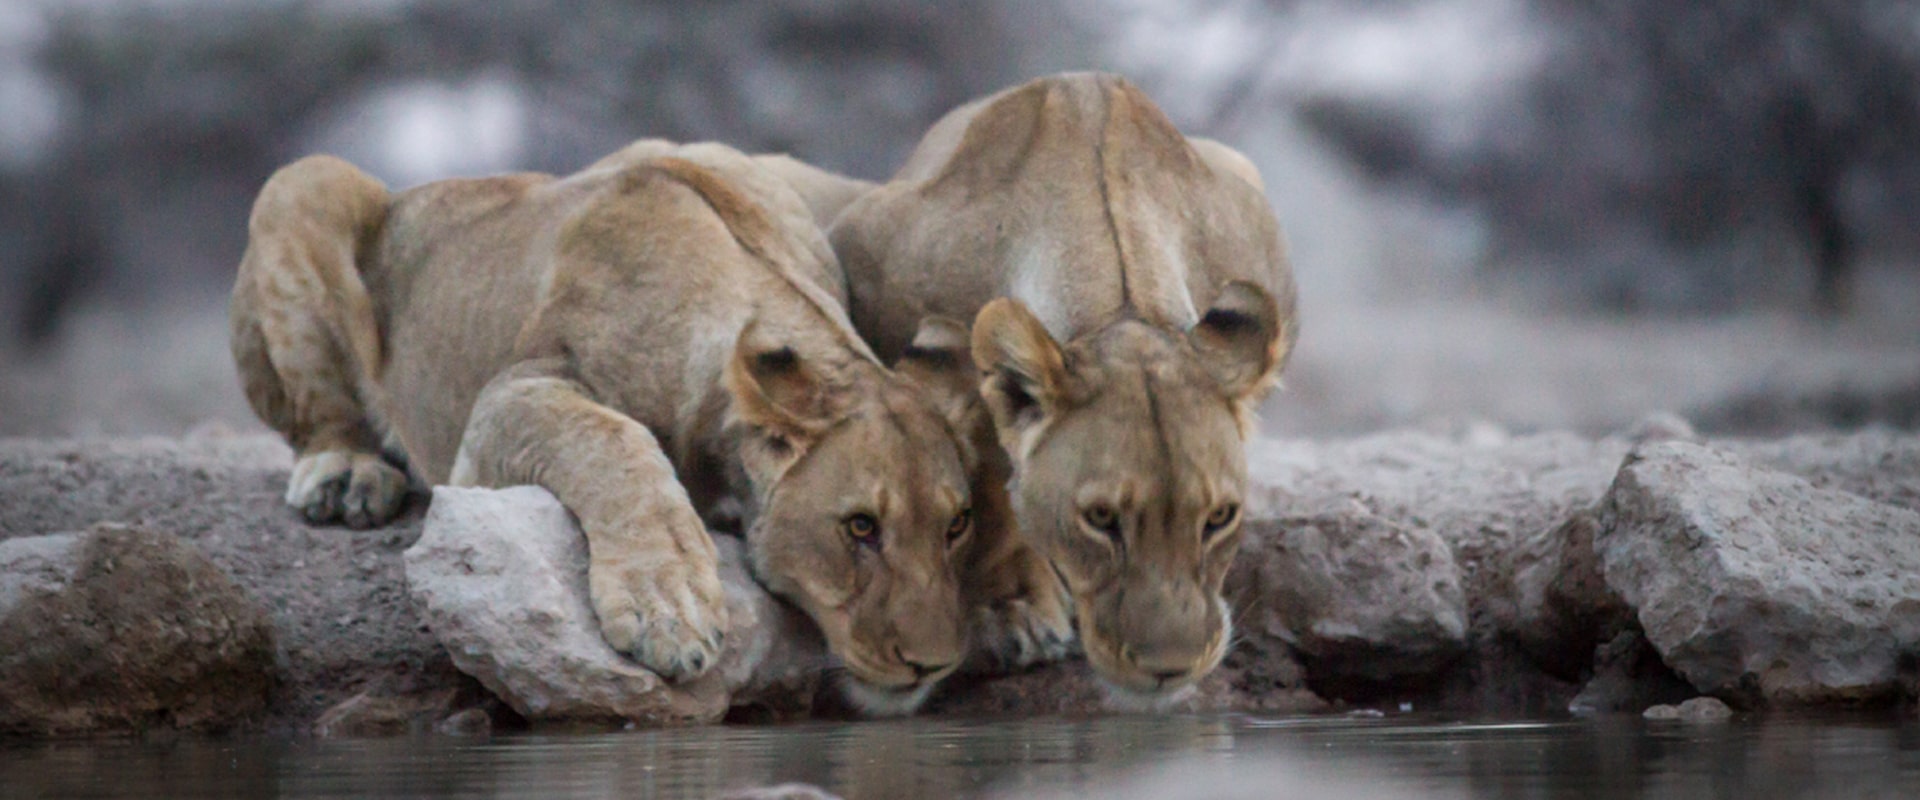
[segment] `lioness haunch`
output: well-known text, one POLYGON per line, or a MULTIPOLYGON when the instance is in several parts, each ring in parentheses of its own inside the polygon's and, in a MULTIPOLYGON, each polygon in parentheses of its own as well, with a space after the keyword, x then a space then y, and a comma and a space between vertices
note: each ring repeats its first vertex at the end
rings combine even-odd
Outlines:
POLYGON ((1213 670, 1231 642, 1231 619, 1220 589, 1238 544, 1251 411, 1275 382, 1295 339, 1295 290, 1277 222, 1264 199, 1259 174, 1244 157, 1218 143, 1185 137, 1133 84, 1112 75, 1071 74, 1041 79, 965 105, 935 123, 895 179, 848 205, 829 235, 848 274, 852 320, 883 357, 907 351, 915 318, 928 313, 975 318, 971 354, 984 376, 981 390, 1015 481, 1012 497, 1020 532, 1044 553, 1070 589, 1082 644, 1093 666, 1123 697, 1158 702, 1213 670))
POLYGON ((397 512, 408 478, 379 454, 396 445, 421 480, 488 487, 528 483, 547 487, 577 517, 588 539, 590 596, 606 641, 670 680, 690 680, 718 662, 728 625, 714 547, 703 522, 739 513, 755 577, 813 617, 848 670, 854 704, 874 713, 905 713, 961 662, 968 642, 952 555, 974 536, 969 479, 973 451, 942 412, 967 403, 946 395, 966 357, 967 330, 951 323, 930 322, 921 338, 923 357, 885 369, 845 320, 839 266, 799 195, 785 182, 724 146, 644 141, 564 179, 532 174, 437 182, 395 194, 342 160, 312 156, 276 172, 257 199, 231 306, 233 352, 252 406, 298 453, 285 499, 312 520, 377 525, 397 512))

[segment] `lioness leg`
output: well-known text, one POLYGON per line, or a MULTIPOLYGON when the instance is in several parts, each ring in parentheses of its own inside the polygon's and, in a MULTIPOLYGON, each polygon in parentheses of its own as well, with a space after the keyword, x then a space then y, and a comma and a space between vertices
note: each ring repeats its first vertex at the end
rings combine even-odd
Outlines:
POLYGON ((450 484, 489 486, 535 484, 550 490, 578 519, 589 544, 589 585, 591 600, 607 643, 672 681, 699 675, 718 661, 728 623, 715 546, 655 437, 640 423, 589 398, 580 384, 560 376, 557 360, 535 360, 516 365, 489 382, 476 401, 452 471, 450 484))
POLYGON ((996 440, 989 419, 976 416, 965 423, 981 457, 973 483, 977 536, 962 556, 958 568, 966 597, 971 606, 978 658, 973 669, 1012 670, 1069 656, 1075 645, 1071 597, 1044 556, 1021 536, 1005 490, 1012 465, 996 440))
POLYGON ((974 608, 974 636, 988 669, 1011 670, 1070 656, 1075 644, 1070 597, 1045 558, 1008 528, 1002 542, 980 542, 984 552, 962 568, 962 579, 974 608))
POLYGON ((313 523, 340 519, 356 529, 384 523, 398 512, 407 488, 407 476, 379 456, 381 441, 358 390, 379 358, 378 332, 356 260, 380 228, 389 198, 383 186, 342 160, 311 156, 277 171, 261 190, 249 220, 249 243, 240 265, 230 307, 231 347, 246 394, 258 416, 285 437, 297 454, 285 499, 313 523))

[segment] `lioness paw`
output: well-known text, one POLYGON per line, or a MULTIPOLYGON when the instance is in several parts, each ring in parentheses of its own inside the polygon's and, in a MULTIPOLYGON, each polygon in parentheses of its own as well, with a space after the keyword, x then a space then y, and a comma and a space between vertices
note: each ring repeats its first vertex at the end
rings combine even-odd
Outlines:
POLYGON ((290 478, 285 500, 311 523, 341 521, 353 528, 362 529, 386 523, 398 513, 404 501, 408 486, 406 475, 378 455, 334 450, 306 454, 297 459, 290 478))
POLYGON ((1076 642, 1070 611, 1059 603, 1038 604, 1024 598, 1016 598, 977 608, 975 614, 975 636, 988 669, 1000 671, 1015 671, 1035 665, 1064 659, 1073 653, 1076 642))
POLYGON ((672 682, 698 677, 719 662, 728 625, 724 591, 716 571, 710 565, 703 568, 675 560, 650 567, 632 561, 594 560, 589 569, 590 594, 603 634, 609 645, 672 682))

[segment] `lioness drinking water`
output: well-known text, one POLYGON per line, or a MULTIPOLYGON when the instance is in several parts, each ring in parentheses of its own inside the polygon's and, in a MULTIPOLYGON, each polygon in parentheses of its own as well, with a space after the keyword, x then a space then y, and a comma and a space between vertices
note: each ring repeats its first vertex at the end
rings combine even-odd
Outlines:
MULTIPOLYGON (((1050 561, 1070 590, 1086 655, 1100 674, 1123 694, 1158 701, 1215 668, 1231 641, 1231 618, 1219 591, 1238 544, 1251 412, 1275 382, 1295 341, 1295 291, 1278 224, 1264 199, 1261 178, 1248 160, 1220 143, 1184 137, 1137 87, 1114 75, 1068 74, 1035 81, 965 105, 937 122, 892 181, 850 203, 829 234, 848 276, 853 322, 883 358, 910 352, 916 321, 931 313, 974 319, 971 356, 984 376, 981 390, 1015 480, 1013 502, 1020 530, 1050 561)), ((1027 590, 1043 594, 1047 581, 1029 577, 1027 590)))
POLYGON ((550 489, 578 519, 590 546, 590 599, 607 642, 670 680, 698 676, 717 662, 729 623, 706 522, 742 524, 754 575, 814 618, 851 675, 854 703, 876 714, 911 710, 961 661, 968 643, 952 554, 975 536, 969 479, 974 449, 954 432, 969 401, 966 328, 934 320, 894 371, 883 367, 846 321, 840 268, 800 194, 746 156, 721 146, 645 141, 565 178, 528 174, 433 183, 396 194, 342 160, 315 156, 284 167, 268 181, 257 200, 231 306, 233 352, 251 405, 297 452, 285 499, 312 521, 376 525, 397 513, 409 479, 381 450, 397 448, 417 477, 427 482, 490 486, 530 483, 550 489))

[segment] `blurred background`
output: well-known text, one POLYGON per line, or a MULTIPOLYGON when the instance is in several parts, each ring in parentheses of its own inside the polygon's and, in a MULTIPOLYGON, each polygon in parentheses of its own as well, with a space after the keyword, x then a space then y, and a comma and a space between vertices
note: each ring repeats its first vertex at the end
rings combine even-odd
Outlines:
POLYGON ((1920 7, 1907 0, 1613 0, 957 0, 935 4, 894 0, 472 2, 457 0, 8 0, 0 19, 0 435, 125 435, 261 429, 242 400, 226 348, 225 305, 253 194, 274 167, 313 151, 344 155, 397 188, 439 178, 513 170, 572 171, 634 138, 717 139, 751 151, 780 151, 863 178, 884 179, 939 114, 968 99, 1058 69, 1107 69, 1131 75, 1184 129, 1236 145, 1260 165, 1294 250, 1304 333, 1286 384, 1262 415, 1274 434, 1330 437, 1401 425, 1450 431, 1570 429, 1598 435, 1671 410, 1708 432, 1732 434, 1920 425, 1920 7))

